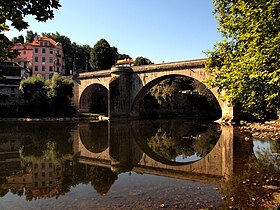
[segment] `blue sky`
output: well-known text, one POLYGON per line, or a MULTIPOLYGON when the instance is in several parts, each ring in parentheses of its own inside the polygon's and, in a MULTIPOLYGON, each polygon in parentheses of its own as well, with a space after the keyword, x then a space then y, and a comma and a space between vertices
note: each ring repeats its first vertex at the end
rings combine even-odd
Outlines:
MULTIPOLYGON (((156 63, 177 61, 202 58, 206 57, 203 51, 209 50, 213 49, 215 43, 223 38, 217 31, 217 23, 213 14, 213 5, 211 0, 133 0, 82 0, 78 1, 70 0, 60 0, 62 6, 59 10, 55 11, 55 18, 44 23, 39 23, 31 17, 26 17, 30 25, 28 29, 40 34, 43 32, 57 32, 70 38, 72 42, 82 45, 87 44, 93 47, 96 42, 102 38, 106 39, 110 45, 118 48, 118 52, 127 54, 134 58, 138 56, 144 56, 156 63)), ((9 38, 22 34, 26 36, 26 31, 19 32, 14 29, 6 34, 9 38)))

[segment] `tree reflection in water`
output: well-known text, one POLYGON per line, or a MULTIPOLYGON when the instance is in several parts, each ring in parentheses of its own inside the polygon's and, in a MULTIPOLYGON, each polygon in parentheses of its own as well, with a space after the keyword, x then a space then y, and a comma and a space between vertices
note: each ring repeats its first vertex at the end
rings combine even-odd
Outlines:
POLYGON ((114 172, 112 172, 110 168, 95 167, 91 167, 90 171, 90 175, 91 185, 93 186, 97 193, 98 193, 101 195, 106 195, 109 190, 114 183, 117 179, 118 178, 118 174, 114 172))
POLYGON ((161 126, 153 137, 147 138, 147 143, 150 148, 158 155, 167 159, 171 161, 176 161, 177 156, 183 156, 184 162, 189 162, 188 158, 195 155, 196 156, 196 160, 205 157, 213 148, 216 144, 219 138, 220 134, 220 126, 216 124, 207 124, 203 125, 195 124, 185 124, 185 131, 177 132, 177 130, 169 129, 163 130, 161 126))

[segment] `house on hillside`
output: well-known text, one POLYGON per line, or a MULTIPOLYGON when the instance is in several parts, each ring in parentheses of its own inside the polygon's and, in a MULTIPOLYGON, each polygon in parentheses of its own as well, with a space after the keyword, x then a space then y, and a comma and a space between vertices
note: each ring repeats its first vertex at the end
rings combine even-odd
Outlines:
POLYGON ((32 75, 42 75, 46 79, 51 78, 54 73, 64 74, 64 60, 62 44, 57 42, 50 38, 42 36, 37 36, 33 42, 25 44, 17 43, 11 49, 17 49, 20 54, 14 61, 30 69, 32 75))

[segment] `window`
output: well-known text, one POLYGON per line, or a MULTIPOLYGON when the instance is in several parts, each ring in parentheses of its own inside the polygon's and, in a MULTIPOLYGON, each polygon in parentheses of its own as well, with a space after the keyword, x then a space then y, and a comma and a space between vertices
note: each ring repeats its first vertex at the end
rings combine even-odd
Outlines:
POLYGON ((35 182, 34 185, 36 187, 38 187, 38 182, 35 182))
POLYGON ((23 51, 23 54, 26 55, 26 51, 23 51))
POLYGON ((35 57, 34 60, 36 62, 38 62, 38 57, 35 57))
POLYGON ((40 42, 40 46, 43 46, 43 42, 40 42))
POLYGON ((42 57, 42 61, 43 63, 47 61, 46 60, 45 57, 42 57))
POLYGON ((46 70, 45 66, 42 66, 42 71, 45 71, 46 70))
POLYGON ((34 173, 34 178, 38 178, 38 173, 36 173, 38 172, 34 173))
POLYGON ((38 71, 38 66, 34 66, 34 71, 38 71))
POLYGON ((44 48, 42 48, 42 53, 45 54, 46 53, 46 49, 44 48))
POLYGON ((49 177, 52 177, 53 176, 52 172, 49 172, 49 177))
POLYGON ((49 59, 50 64, 51 63, 53 63, 53 58, 51 56, 49 59))
POLYGON ((42 177, 45 177, 45 172, 42 172, 42 177))
POLYGON ((38 53, 38 48, 35 48, 35 53, 38 53))
POLYGON ((45 182, 43 181, 42 183, 42 187, 44 187, 45 186, 45 182))
POLYGON ((42 169, 46 168, 45 167, 45 163, 42 163, 42 169))
POLYGON ((50 49, 49 53, 50 51, 50 54, 53 54, 53 49, 50 49))
POLYGON ((50 72, 53 71, 53 67, 51 66, 49 66, 49 70, 50 72))
POLYGON ((36 162, 34 165, 34 169, 37 169, 38 168, 38 164, 36 162))

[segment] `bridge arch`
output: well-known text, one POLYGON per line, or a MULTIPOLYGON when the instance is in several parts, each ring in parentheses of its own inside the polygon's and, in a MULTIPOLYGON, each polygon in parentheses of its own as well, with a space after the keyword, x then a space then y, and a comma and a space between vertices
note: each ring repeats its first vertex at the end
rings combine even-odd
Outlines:
POLYGON ((81 142, 85 148, 89 151, 93 153, 99 153, 103 152, 109 147, 108 134, 108 126, 107 122, 96 122, 94 123, 90 123, 80 124, 79 127, 79 135, 81 142))
MULTIPOLYGON (((198 80, 197 77, 191 77, 188 72, 184 74, 186 72, 175 73, 171 72, 173 73, 161 75, 157 74, 155 78, 150 78, 150 80, 147 80, 147 77, 144 77, 143 86, 139 87, 137 91, 135 91, 135 96, 132 100, 131 113, 138 115, 140 115, 141 104, 147 94, 154 86, 167 79, 173 78, 174 80, 175 81, 181 78, 189 79, 189 85, 191 86, 195 83, 196 88, 200 91, 195 94, 190 95, 188 96, 193 96, 192 98, 196 97, 194 96, 204 97, 205 101, 207 99, 210 104, 211 102, 211 107, 207 107, 207 112, 211 114, 212 113, 215 113, 215 116, 212 114, 211 119, 213 118, 217 119, 221 118, 222 114, 222 108, 220 103, 219 102, 218 93, 214 90, 208 89, 204 83, 204 81, 198 80), (208 109, 210 108, 211 110, 208 109)), ((187 95, 185 94, 180 94, 185 96, 187 95)))
POLYGON ((108 89, 104 86, 100 84, 96 83, 94 83, 87 86, 82 93, 80 97, 79 104, 79 111, 81 112, 85 112, 98 113, 107 114, 108 112, 108 99, 107 101, 108 95, 108 89))

